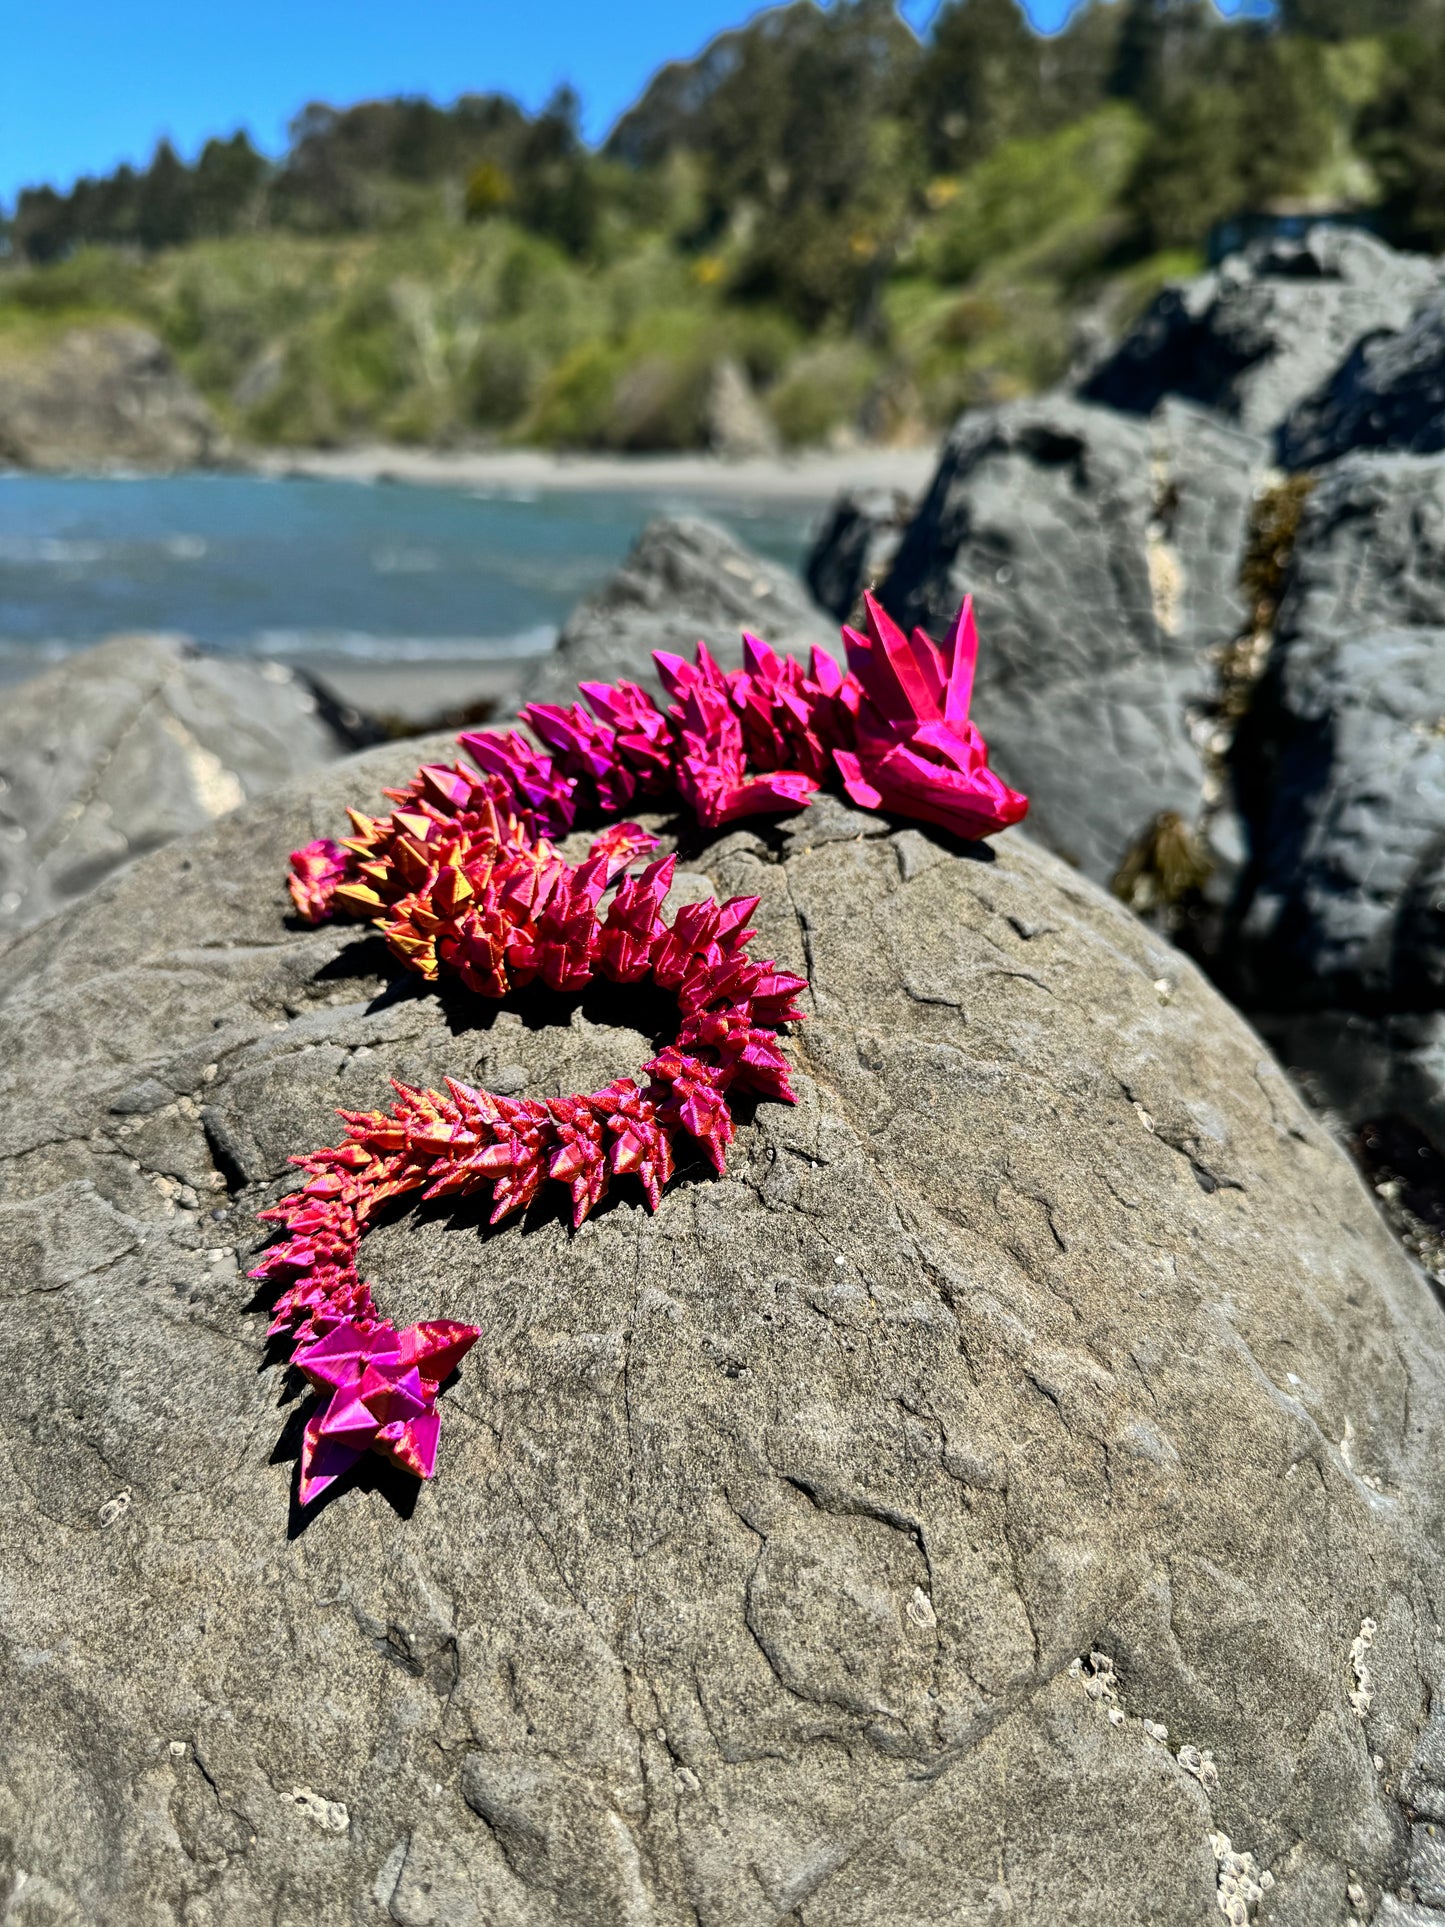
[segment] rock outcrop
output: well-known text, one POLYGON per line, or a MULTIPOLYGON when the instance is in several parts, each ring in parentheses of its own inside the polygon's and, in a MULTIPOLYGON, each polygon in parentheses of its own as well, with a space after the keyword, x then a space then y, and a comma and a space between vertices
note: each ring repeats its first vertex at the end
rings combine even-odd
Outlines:
POLYGON ((875 488, 844 491, 837 499, 807 558, 803 575, 816 602, 840 623, 854 619, 861 592, 881 586, 894 560, 914 507, 906 493, 895 489, 875 488))
POLYGON ((782 649, 805 649, 810 643, 837 643, 832 623, 811 603, 795 575, 747 549, 719 526, 700 517, 658 517, 643 530, 623 564, 597 593, 579 605, 562 629, 556 649, 542 661, 525 691, 524 700, 571 703, 581 680, 634 680, 656 694, 660 689, 651 658, 654 649, 690 654, 701 638, 727 668, 741 663, 741 631, 748 628, 782 649))
POLYGON ((704 432, 708 448, 727 459, 744 459, 777 455, 780 444, 777 428, 760 401, 742 364, 727 356, 717 362, 712 370, 704 403, 704 432))
POLYGON ((760 949, 809 975, 813 1014, 794 1042, 798 1107, 760 1104, 719 1181, 684 1171, 654 1217, 623 1195, 573 1237, 550 1212, 487 1234, 474 1210, 408 1213, 371 1234, 365 1260, 389 1311, 479 1318, 485 1333, 446 1399, 439 1480, 421 1489, 367 1477, 287 1531, 296 1389, 260 1365, 265 1314, 247 1309, 256 1209, 294 1182, 287 1156, 335 1137, 334 1107, 384 1103, 388 1076, 550 1093, 636 1066, 650 1018, 617 993, 498 1009, 391 981, 380 946, 356 927, 296 928, 281 889, 286 850, 365 806, 439 743, 371 753, 155 853, 13 947, 0 998, 0 1256, 8 1362, 0 1381, 0 1886, 17 1921, 397 1923, 543 1927, 622 1920, 870 1927, 928 1921, 1209 1923, 1223 1894, 1269 1886, 1269 1920, 1342 1927, 1412 1876, 1411 1816, 1445 1812, 1439 1614, 1445 1367, 1440 1306, 1392 1242, 1355 1175, 1239 1020, 1188 964, 1100 892, 1015 832, 989 854, 823 802, 792 823, 689 842, 693 887, 759 895, 760 949))
POLYGON ((306 685, 282 665, 205 656, 173 636, 123 635, 68 660, 22 685, 5 689, 0 706, 0 934, 23 929, 87 892, 110 871, 341 754, 346 744, 328 725, 306 685))
POLYGON ((1299 242, 1263 241, 1231 257, 1209 275, 1163 290, 1135 328, 1081 387, 1082 398, 1128 412, 1149 414, 1166 395, 1175 395, 1208 405, 1249 431, 1271 434, 1295 405, 1326 381, 1361 338, 1380 330, 1400 330, 1439 278, 1435 265, 1424 257, 1401 254, 1361 231, 1318 226, 1299 242))
POLYGON ((1292 1001, 1307 1005, 1420 1006, 1445 1000, 1445 741, 1445 628, 1367 630, 1348 637, 1318 637, 1284 656, 1252 720, 1246 778, 1259 811, 1255 839, 1258 858, 1242 935, 1251 961, 1252 1001, 1292 1001))
MULTIPOLYGON (((967 591, 976 596, 983 639, 976 703, 1000 774, 1032 797, 1030 830, 1186 942, 1255 1020, 1339 1126, 1380 1121, 1445 1142, 1445 579, 1445 315, 1438 265, 1355 233, 1318 228, 1300 244, 1262 243, 1165 297, 1083 388, 1087 402, 1050 398, 965 415, 949 438, 933 485, 901 542, 881 594, 896 617, 937 629, 967 591), (1298 472, 1285 481, 1270 471, 1272 454, 1298 472)), ((876 523, 859 503, 842 501, 815 557, 814 590, 837 609, 852 596, 876 523)), ((1440 1235, 1428 1262, 1445 1276, 1445 1160, 1428 1209, 1440 1235)))
POLYGON ((1402 329, 1368 334, 1354 348, 1321 388, 1298 403, 1281 430, 1281 459, 1292 468, 1308 468, 1330 462, 1351 451, 1375 448, 1421 453, 1445 450, 1445 293, 1432 292, 1402 329))
POLYGON ((178 370, 168 350, 155 335, 136 325, 115 323, 72 329, 48 347, 0 359, 0 462, 36 469, 185 468, 215 462, 225 451, 225 442, 206 403, 178 370))
POLYGON ((1270 664, 1234 748, 1238 792, 1250 822, 1253 859, 1217 969, 1231 993, 1251 1009, 1325 1102, 1349 1123, 1397 1110, 1433 1134, 1445 1135, 1445 757, 1445 461, 1408 455, 1364 454, 1347 457, 1321 474, 1302 516, 1270 664))
POLYGON ((1262 444, 1184 404, 1168 403, 1150 423, 1060 397, 965 414, 947 440, 932 484, 899 549, 881 597, 898 620, 940 632, 965 594, 974 594, 983 640, 976 703, 1000 773, 1032 797, 1031 828, 1093 878, 1107 882, 1159 812, 1172 812, 1193 823, 1203 807, 1207 780, 1192 718, 1208 703, 1216 676, 1209 653, 1237 632, 1243 617, 1239 578, 1254 491, 1266 458, 1262 444))

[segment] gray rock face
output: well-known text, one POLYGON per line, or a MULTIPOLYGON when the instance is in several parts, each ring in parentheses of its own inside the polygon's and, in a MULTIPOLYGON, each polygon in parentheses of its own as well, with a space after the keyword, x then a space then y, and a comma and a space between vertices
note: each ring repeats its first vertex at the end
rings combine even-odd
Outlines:
POLYGON ((713 369, 705 399, 704 424, 708 447, 727 458, 738 459, 776 454, 779 447, 779 434, 770 416, 760 402, 744 368, 734 358, 722 358, 713 369))
POLYGON ((1046 398, 964 416, 948 438, 933 483, 898 552, 882 598, 898 619, 940 633, 967 592, 975 596, 982 641, 975 710, 1001 774, 1031 795, 1031 828, 1098 881, 1108 881, 1131 845, 1161 810, 1196 819, 1203 799, 1205 774, 1190 726, 1191 712, 1209 696, 1213 675, 1206 652, 1236 634, 1244 615, 1237 585, 1254 486, 1265 456, 1262 445, 1182 404, 1170 404, 1149 423, 1066 399, 1046 398))
POLYGON ((1298 403, 1281 431, 1281 458, 1291 468, 1307 468, 1331 461, 1354 449, 1383 448, 1424 454, 1445 449, 1445 295, 1436 290, 1420 307, 1403 330, 1365 336, 1321 389, 1298 403))
POLYGON ((1149 413, 1166 394, 1209 405, 1251 432, 1272 432, 1296 404, 1326 380, 1360 339, 1381 329, 1399 330, 1438 279, 1435 265, 1423 257, 1400 254, 1367 234, 1320 226, 1299 242, 1263 242, 1231 257, 1212 273, 1162 292, 1137 326, 1080 390, 1085 399, 1136 413, 1149 413))
POLYGON ((1445 460, 1405 455, 1361 454, 1347 457, 1323 473, 1302 517, 1271 664, 1235 746, 1238 790, 1250 820, 1254 862, 1240 899, 1238 927, 1223 961, 1228 988, 1248 1003, 1318 1094, 1349 1121, 1397 1110, 1433 1134, 1445 1134, 1445 753, 1445 460))
POLYGON ((45 351, 0 362, 0 460, 22 467, 55 470, 111 467, 182 468, 215 461, 225 452, 224 440, 206 403, 178 371, 166 347, 149 331, 127 323, 71 330, 45 351))
POLYGON ((789 571, 754 554, 720 527, 702 518, 657 518, 645 528, 622 566, 597 593, 578 606, 561 631, 556 650, 543 660, 525 692, 525 700, 571 703, 579 681, 628 679, 660 692, 650 653, 659 649, 690 655, 701 638, 727 668, 741 663, 741 632, 747 628, 781 649, 797 649, 829 641, 830 625, 789 571))
POLYGON ((1348 639, 1366 628, 1445 627, 1445 461, 1405 455, 1360 454, 1333 465, 1310 494, 1297 536, 1287 589, 1276 624, 1279 663, 1335 639, 1348 639))
POLYGON ((882 583, 893 562, 912 513, 912 504, 902 491, 880 488, 845 491, 839 496, 810 553, 805 568, 805 578, 814 599, 840 622, 851 621, 861 593, 882 583))
POLYGON ((1256 839, 1258 870, 1242 933, 1259 996, 1286 985, 1288 1002, 1411 1009, 1445 1003, 1445 630, 1415 628, 1318 639, 1292 650, 1262 700, 1253 733, 1269 732, 1268 775, 1251 770, 1265 808, 1256 839))
POLYGON ((341 754, 342 745, 320 717, 315 699, 284 666, 207 657, 172 636, 137 635, 117 637, 3 693, 0 703, 0 934, 24 928, 83 894, 116 867, 341 754))
POLYGON ((556 1025, 381 982, 375 944, 354 927, 293 928, 281 893, 284 856, 441 743, 373 753, 154 854, 14 946, 0 997, 0 1247, 8 1362, 0 1385, 0 1883, 17 1921, 398 1923, 546 1927, 627 1920, 891 1927, 900 1922, 1206 1924, 1218 1918, 1223 1836, 1274 1876, 1270 1919, 1336 1927, 1405 1878, 1413 1853, 1401 1782, 1437 1798, 1425 1709, 1440 1700, 1442 1313, 1329 1138, 1306 1116, 1252 1034, 1190 967, 1102 894, 1016 834, 988 861, 824 801, 782 834, 729 833, 688 859, 702 887, 759 894, 760 950, 808 972, 812 1015, 792 1044, 799 1105, 759 1105, 720 1181, 685 1172, 654 1217, 626 1195, 574 1237, 549 1213, 488 1235, 475 1214, 409 1213, 371 1234, 364 1260, 389 1312, 478 1317, 486 1331, 446 1398, 439 1479, 418 1492, 363 1479, 287 1538, 292 1389, 261 1362, 264 1315, 246 1309, 256 1210, 295 1181, 286 1157, 335 1137, 334 1107, 384 1104, 388 1075, 553 1092, 635 1067, 649 1046, 611 996, 557 1005, 556 1025))

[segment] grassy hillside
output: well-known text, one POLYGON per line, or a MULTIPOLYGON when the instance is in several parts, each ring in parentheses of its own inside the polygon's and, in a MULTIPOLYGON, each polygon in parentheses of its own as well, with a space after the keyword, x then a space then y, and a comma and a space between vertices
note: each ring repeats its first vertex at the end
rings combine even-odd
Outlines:
POLYGON ((23 195, 11 222, 12 260, 0 273, 0 358, 29 352, 72 323, 124 316, 156 329, 234 435, 266 444, 326 444, 364 437, 441 443, 481 439, 634 450, 696 447, 708 434, 708 395, 722 361, 742 367, 785 443, 929 434, 967 404, 1026 393, 1061 377, 1084 336, 1123 325, 1165 278, 1197 270, 1210 222, 1285 194, 1386 202, 1418 229, 1435 218, 1433 129, 1406 77, 1444 53, 1404 0, 1377 0, 1379 32, 1360 39, 1324 0, 1296 0, 1275 23, 1224 25, 1203 0, 1093 0, 1053 42, 1029 34, 1013 0, 950 0, 921 46, 882 0, 793 1, 660 74, 599 155, 582 147, 570 97, 532 118, 495 96, 306 111, 281 166, 266 164, 241 137, 211 144, 192 169, 162 149, 148 172, 23 195))
POLYGON ((785 443, 815 443, 843 431, 895 437, 925 432, 950 419, 962 403, 1027 393, 1064 373, 1081 309, 1097 304, 1117 320, 1141 304, 1165 276, 1197 265, 1189 250, 1113 264, 1122 221, 1118 198, 1145 133, 1137 114, 1116 105, 1045 139, 1007 143, 966 175, 934 179, 926 207, 881 289, 878 314, 865 329, 827 322, 810 330, 778 300, 737 300, 728 289, 738 237, 700 251, 679 246, 687 189, 679 182, 671 221, 632 227, 603 261, 582 261, 504 216, 472 224, 435 205, 418 207, 406 227, 333 237, 259 231, 142 255, 102 245, 83 246, 64 262, 0 274, 0 357, 29 349, 63 326, 109 318, 136 319, 157 331, 233 433, 261 443, 311 445, 368 437, 432 443, 480 437, 567 447, 659 450, 700 444, 710 377, 723 357, 745 368, 785 443))

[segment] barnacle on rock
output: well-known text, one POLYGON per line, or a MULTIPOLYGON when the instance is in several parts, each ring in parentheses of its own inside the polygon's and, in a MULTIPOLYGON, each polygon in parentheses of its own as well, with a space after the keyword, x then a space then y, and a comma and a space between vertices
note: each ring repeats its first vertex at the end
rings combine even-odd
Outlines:
POLYGON ((360 1239, 379 1206, 398 1195, 459 1196, 490 1185, 493 1222, 529 1205, 548 1180, 568 1186, 576 1228, 619 1177, 635 1177, 653 1210, 676 1165, 678 1139, 693 1139, 721 1172, 733 1133, 732 1092, 793 1101, 778 1029, 805 1014, 795 1004, 805 980, 747 956, 756 897, 684 905, 669 926, 661 914, 675 868, 670 856, 627 874, 657 843, 634 823, 612 823, 573 866, 552 847, 584 811, 615 815, 640 799, 677 795, 708 828, 754 813, 799 809, 834 770, 855 804, 901 811, 976 838, 1021 820, 1028 803, 989 770, 987 747, 967 714, 978 641, 967 602, 942 649, 918 629, 907 639, 869 597, 866 635, 845 629, 849 672, 818 649, 806 668, 747 636, 744 669, 724 673, 700 643, 693 663, 660 652, 655 660, 673 703, 665 713, 635 684, 581 686, 590 708, 531 705, 522 715, 545 749, 518 733, 462 735, 473 766, 425 765, 405 788, 385 792, 396 807, 380 820, 351 809, 352 837, 320 840, 291 855, 291 898, 308 922, 344 913, 375 924, 400 962, 432 982, 447 974, 489 999, 536 980, 565 993, 600 977, 628 985, 647 978, 675 995, 682 1016, 676 1039, 641 1069, 645 1083, 622 1077, 601 1091, 540 1101, 489 1094, 449 1080, 446 1094, 398 1085, 391 1112, 345 1113, 344 1142, 296 1159, 308 1180, 262 1217, 285 1231, 251 1275, 277 1290, 271 1334, 289 1336, 298 1368, 331 1396, 306 1425, 299 1496, 305 1505, 369 1449, 427 1478, 435 1466, 438 1388, 477 1337, 478 1328, 444 1321, 397 1330, 382 1321, 357 1267, 360 1239))

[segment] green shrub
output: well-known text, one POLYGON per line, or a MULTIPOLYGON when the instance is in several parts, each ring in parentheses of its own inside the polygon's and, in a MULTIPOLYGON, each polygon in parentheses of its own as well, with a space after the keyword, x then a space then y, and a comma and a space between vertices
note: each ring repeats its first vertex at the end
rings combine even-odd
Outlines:
POLYGON ((486 160, 479 164, 468 177, 465 193, 464 206, 467 219, 474 221, 485 220, 507 209, 515 201, 515 185, 509 173, 496 160, 486 160))
POLYGON ((496 430, 508 429, 521 420, 537 399, 543 371, 541 357, 529 343, 513 333, 498 331, 486 335, 479 344, 465 382, 466 416, 479 427, 496 430))
POLYGON ((857 342, 834 342, 805 352, 795 361, 767 398, 770 411, 784 441, 793 446, 814 445, 825 441, 833 430, 855 424, 857 415, 875 372, 876 360, 857 342))
POLYGON ((12 271, 0 278, 0 304, 33 313, 61 318, 74 314, 134 312, 145 305, 146 275, 143 267, 112 248, 85 247, 69 259, 44 268, 12 271))
POLYGON ((633 360, 617 375, 604 432, 605 446, 622 451, 637 452, 676 451, 700 446, 704 436, 706 396, 711 373, 709 361, 697 355, 676 357, 653 353, 633 360))
POLYGON ((545 379, 528 427, 528 438, 549 446, 584 448, 602 445, 621 362, 616 350, 593 340, 566 357, 545 379))
POLYGON ((1006 142, 956 182, 934 189, 942 207, 923 251, 925 265, 940 281, 964 283, 1009 259, 1027 258, 1091 229, 1116 201, 1133 170, 1148 130, 1140 115, 1124 105, 1114 105, 1045 138, 1006 142))

